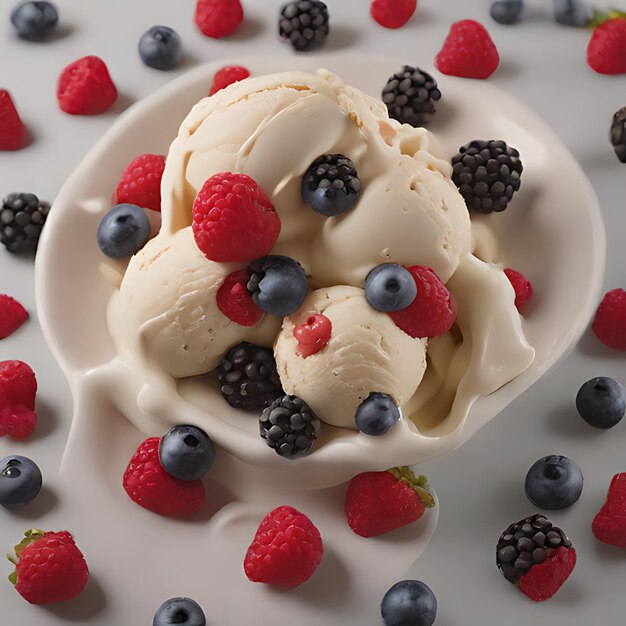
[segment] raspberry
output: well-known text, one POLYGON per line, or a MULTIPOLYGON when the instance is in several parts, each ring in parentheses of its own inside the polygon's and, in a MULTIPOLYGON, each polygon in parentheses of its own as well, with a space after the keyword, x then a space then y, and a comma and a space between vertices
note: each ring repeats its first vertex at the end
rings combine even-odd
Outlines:
POLYGON ((228 275, 218 290, 216 298, 218 308, 222 314, 232 321, 242 326, 250 327, 255 325, 260 321, 264 314, 263 310, 255 304, 249 291, 246 286, 249 279, 249 272, 246 270, 241 270, 228 275))
POLYGON ((307 516, 290 506, 280 506, 269 513, 261 522, 245 557, 244 568, 247 577, 253 582, 261 582, 287 588, 293 588, 303 583, 311 577, 319 565, 323 554, 323 545, 319 531, 307 516))
POLYGON ((195 12, 195 22, 203 34, 208 37, 219 38, 232 34, 239 26, 243 20, 244 16, 243 10, 240 0, 198 0, 195 12))
POLYGON ((166 516, 181 517, 187 516, 197 512, 203 507, 205 499, 205 489, 201 480, 186 481, 175 478, 166 472, 162 466, 159 457, 160 437, 153 437, 147 439, 140 445, 130 461, 123 478, 123 486, 130 498, 144 508, 158 514, 166 516))
POLYGON ((225 66, 216 72, 210 89, 209 96, 213 95, 219 91, 234 83, 245 79, 249 77, 250 73, 248 69, 242 66, 225 66))
POLYGON ((622 473, 614 476, 611 482, 606 501, 599 513, 595 517, 592 524, 592 531, 595 536, 600 541, 626 550, 626 473, 622 473))
POLYGON ((0 436, 8 435, 14 439, 19 440, 24 439, 31 435, 35 428, 37 419, 34 409, 37 386, 35 374, 27 364, 21 361, 14 360, 12 361, 0 361, 0 436))
POLYGON ((280 219, 268 197, 253 179, 244 174, 226 172, 214 175, 206 181, 194 201, 192 227, 196 244, 209 260, 220 262, 237 262, 250 261, 267 255, 275 244, 281 229, 280 219))
POLYGON ((622 74, 626 73, 626 17, 617 17, 603 23, 594 30, 587 49, 587 61, 589 66, 598 73, 611 75, 622 74))
POLYGON ((485 27, 473 20, 464 20, 453 24, 440 52, 436 55, 435 62, 436 68, 444 74, 461 77, 486 79, 496 70, 499 64, 499 55, 497 49, 485 27))
POLYGON ((616 350, 626 351, 626 292, 622 289, 616 289, 606 293, 597 310, 592 327, 595 334, 598 339, 607 346, 616 350))
POLYGON ((293 334, 298 343, 298 354, 304 358, 311 356, 323 350, 330 340, 332 331, 332 323, 330 319, 322 314, 313 314, 304 323, 299 325, 294 328, 293 334))
POLYGON ((402 27, 413 15, 417 6, 417 0, 373 0, 371 6, 371 14, 374 20, 384 27, 391 29, 396 29, 402 27))
POLYGON ((526 303, 531 297, 533 293, 533 289, 529 280, 521 273, 511 268, 507 268, 503 271, 511 283, 515 292, 515 306, 520 312, 526 303))
POLYGON ((155 211, 160 212, 161 208, 161 181, 165 165, 165 155, 143 154, 133 159, 124 172, 115 193, 115 201, 119 204, 127 203, 155 211))
POLYGON ((576 565, 576 552, 574 548, 559 547, 559 549, 551 553, 543 563, 532 566, 528 572, 522 576, 519 582, 520 589, 527 597, 536 602, 544 601, 554 596, 568 578, 576 565))
POLYGON ((62 72, 59 78, 57 88, 57 97, 61 110, 71 115, 95 115, 107 110, 117 100, 117 91, 104 62, 98 56, 86 56, 68 65, 62 72))
POLYGON ((443 334, 450 329, 456 318, 457 307, 455 302, 448 290, 433 270, 427 267, 417 265, 405 268, 412 274, 417 286, 417 295, 414 301, 406 308, 389 314, 397 326, 413 338, 432 338, 443 334))
POLYGON ((0 150, 5 151, 22 149, 29 141, 29 135, 20 117, 8 91, 0 88, 0 150))
POLYGON ((8 295, 0 294, 0 340, 8 337, 20 327, 28 319, 28 313, 24 307, 16 300, 8 295))

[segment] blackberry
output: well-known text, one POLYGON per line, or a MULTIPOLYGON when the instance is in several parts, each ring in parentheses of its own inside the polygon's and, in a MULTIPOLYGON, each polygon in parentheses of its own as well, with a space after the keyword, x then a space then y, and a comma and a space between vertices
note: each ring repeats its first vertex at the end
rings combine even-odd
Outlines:
POLYGON ((39 200, 36 195, 28 193, 12 193, 5 197, 0 208, 0 241, 11 252, 32 252, 36 251, 40 235, 50 210, 50 204, 39 200))
POLYGON ((419 68, 405 65, 401 71, 390 77, 382 92, 382 100, 386 104, 390 117, 404 124, 409 124, 414 127, 421 127, 428 124, 436 112, 435 102, 439 101, 442 95, 434 78, 429 74, 419 68))
POLYGON ((610 134, 610 138, 616 154, 621 162, 626 163, 626 107, 624 107, 614 114, 614 116, 610 134))
POLYGON ((481 213, 499 212, 505 210, 514 193, 520 189, 523 167, 518 150, 509 147, 503 140, 475 140, 460 148, 460 152, 452 158, 453 171, 452 179, 464 198, 469 209, 481 213))
POLYGON ((497 544, 496 551, 496 561, 498 567, 506 579, 513 584, 518 584, 523 575, 534 565, 543 563, 549 555, 549 551, 563 547, 570 549, 573 545, 562 530, 556 527, 543 515, 534 515, 509 526, 502 534, 497 544))
POLYGON ((325 41, 329 31, 329 14, 326 4, 318 0, 298 0, 285 4, 281 9, 279 21, 279 35, 285 41, 289 41, 296 51, 301 51, 321 46, 325 41))
POLYGON ((260 410, 284 393, 277 371, 272 350, 246 342, 242 342, 230 349, 216 370, 222 395, 232 407, 245 410, 260 410))
POLYGON ((279 455, 289 458, 294 458, 308 453, 317 439, 320 428, 320 421, 308 405, 301 399, 296 396, 285 395, 274 400, 272 404, 264 409, 260 419, 260 433, 262 438, 266 440, 267 445, 274 449, 279 455))

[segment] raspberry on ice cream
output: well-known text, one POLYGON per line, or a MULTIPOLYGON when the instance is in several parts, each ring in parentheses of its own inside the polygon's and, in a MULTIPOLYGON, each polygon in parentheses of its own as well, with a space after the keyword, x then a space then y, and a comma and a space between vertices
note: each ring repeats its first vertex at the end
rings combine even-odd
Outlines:
POLYGON ((219 91, 234 83, 245 79, 249 77, 250 73, 248 69, 242 66, 225 66, 216 72, 209 92, 210 97, 219 91))
POLYGON ((161 193, 160 189, 163 172, 165 165, 165 155, 143 154, 134 158, 124 172, 115 192, 115 199, 118 204, 126 203, 159 212, 161 208, 161 193))
POLYGON ((505 268, 504 272, 510 281, 515 293, 515 306, 520 312, 529 299, 533 296, 533 289, 529 280, 521 273, 516 270, 509 268, 505 268))

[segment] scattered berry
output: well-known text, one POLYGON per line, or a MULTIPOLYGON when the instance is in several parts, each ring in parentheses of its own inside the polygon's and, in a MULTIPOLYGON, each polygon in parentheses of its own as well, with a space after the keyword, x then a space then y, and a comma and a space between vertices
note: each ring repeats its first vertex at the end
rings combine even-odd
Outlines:
POLYGON ((175 30, 165 26, 154 26, 147 31, 141 36, 138 46, 139 55, 144 64, 155 69, 164 71, 174 69, 180 64, 182 57, 182 45, 181 38, 175 30))
POLYGON ((173 477, 183 480, 190 481, 196 480, 205 476, 214 465, 216 452, 214 444, 204 431, 193 426, 183 425, 176 425, 161 440, 159 448, 159 459, 164 470, 173 477))
POLYGON ((9 560, 16 565, 16 569, 9 577, 19 594, 31 604, 42 605, 66 601, 75 597, 83 591, 89 578, 89 571, 84 556, 78 548, 71 534, 67 531, 49 532, 33 529, 25 532, 25 538, 15 548, 15 557, 9 556, 9 560))
POLYGON ((371 17, 378 23, 385 28, 394 29, 400 28, 408 22, 415 12, 417 5, 417 0, 372 0, 371 7, 371 17))
POLYGON ((230 35, 235 32, 244 19, 243 9, 240 0, 198 0, 196 5, 195 16, 195 21, 200 30, 205 36, 213 38, 220 38, 230 35))
POLYGON ((96 236, 98 245, 103 254, 109 257, 118 259, 131 257, 144 247, 150 236, 151 228, 149 220, 144 210, 136 205, 128 204, 118 204, 108 211, 99 223, 96 236))
POLYGON ((208 259, 217 262, 229 262, 250 261, 261 257, 269 253, 276 242, 281 229, 281 222, 270 199, 253 179, 244 174, 226 172, 214 175, 205 182, 194 201, 192 227, 195 240, 199 248, 208 259))
POLYGON ((542 515, 534 515, 509 526, 500 537, 496 549, 496 562, 504 577, 513 584, 519 585, 520 590, 533 601, 539 602, 552 597, 560 588, 570 575, 576 563, 576 553, 571 543, 562 530, 554 526, 542 515))
POLYGON ((330 340, 332 332, 332 323, 330 319, 322 314, 315 314, 308 317, 304 323, 295 327, 293 333, 294 337, 298 343, 298 354, 304 358, 307 358, 323 350, 330 340))
POLYGON ((0 294, 0 340, 5 339, 17 330, 28 318, 28 313, 24 307, 15 299, 5 294, 0 294))
POLYGON ((168 600, 161 605, 154 616, 152 626, 206 626, 206 617, 201 607, 193 599, 182 597, 176 597, 168 600))
POLYGON ((258 307, 254 302, 250 293, 247 288, 247 284, 251 275, 248 270, 239 270, 227 276, 217 292, 216 299, 218 308, 222 314, 232 321, 242 326, 249 327, 253 326, 261 320, 264 314, 263 310, 258 307))
POLYGON ((216 370, 221 392, 224 398, 232 407, 251 411, 261 410, 284 393, 276 367, 273 351, 247 342, 243 342, 230 349, 216 370))
POLYGON ((435 502, 425 476, 417 477, 409 467, 399 467, 381 472, 367 472, 359 474, 352 479, 348 488, 345 501, 345 511, 348 524, 355 533, 363 537, 370 537, 382 535, 415 522, 423 516, 425 509, 435 507, 435 502))
POLYGON ((25 362, 15 360, 0 361, 0 436, 7 435, 16 440, 22 440, 28 438, 36 428, 37 416, 34 410, 37 387, 37 382, 34 372, 25 362))
POLYGON ((249 580, 279 586, 285 588, 293 588, 307 581, 313 574, 319 565, 323 554, 323 543, 319 532, 308 516, 289 506, 280 506, 269 513, 261 522, 253 540, 247 551, 244 562, 244 570, 249 580))
POLYGON ((496 70, 499 64, 499 55, 496 47, 485 27, 473 20, 464 20, 453 24, 440 52, 436 55, 435 64, 438 70, 444 74, 468 78, 486 79, 496 70))
POLYGON ((296 0, 286 4, 281 8, 279 20, 279 34, 282 40, 291 44, 295 50, 302 51, 323 46, 329 32, 329 14, 327 5, 319 0, 296 0))
POLYGON ((626 107, 624 107, 614 114, 610 135, 610 139, 617 156, 622 163, 626 163, 626 107))
POLYGON ((422 582, 414 580, 404 580, 393 585, 386 593, 381 603, 381 616, 384 626, 431 626, 435 622, 437 611, 437 600, 431 589, 422 582))
POLYGON ((386 105, 390 117, 404 124, 408 124, 414 127, 422 127, 427 125, 432 119, 436 112, 435 102, 441 100, 441 94, 436 81, 431 75, 419 68, 405 65, 402 70, 390 77, 382 92, 382 100, 386 105))
POLYGON ((452 158, 453 172, 452 179, 463 197, 469 209, 481 213, 499 212, 506 209, 514 194, 520 189, 523 167, 518 150, 510 147, 502 140, 475 140, 459 148, 459 152, 452 158))
POLYGON ((281 456, 291 459, 308 454, 318 436, 321 422, 305 401, 295 396, 284 395, 275 399, 271 404, 264 409, 260 419, 260 434, 267 444, 281 456))
POLYGON ((541 509, 558 510, 566 508, 574 504, 580 497, 583 487, 583 475, 578 465, 569 458, 556 455, 551 455, 538 460, 532 466, 528 472, 525 481, 525 492, 530 502, 541 509))
POLYGON ((615 475, 612 479, 608 492, 607 499, 601 510, 594 519, 592 525, 592 531, 595 537, 601 542, 621 548, 626 549, 626 473, 621 473, 615 475))
POLYGON ((417 288, 416 283, 411 273, 403 267, 394 263, 386 263, 377 266, 368 273, 365 283, 365 295, 368 302, 375 310, 387 313, 404 309, 414 301, 417 295, 417 288))
POLYGON ((449 330, 455 322, 457 310, 456 304, 449 291, 432 269, 422 266, 411 266, 406 269, 412 274, 417 286, 417 295, 409 306, 401 310, 389 313, 393 320, 398 327, 413 338, 432 338, 443 334, 449 330))
POLYGON ((140 445, 130 461, 123 478, 123 486, 130 498, 145 509, 164 516, 183 517, 197 512, 203 507, 205 499, 205 489, 201 480, 180 480, 168 474, 162 466, 159 457, 159 448, 160 440, 157 436, 147 439, 140 445))
POLYGON ((40 201, 36 195, 28 193, 11 193, 3 199, 0 209, 0 242, 5 245, 8 251, 14 253, 35 252, 41 233, 50 210, 50 204, 44 201, 40 201))
POLYGON ((626 73, 626 17, 617 17, 601 24, 594 30, 587 49, 587 61, 590 67, 595 71, 602 74, 613 75, 626 73))
POLYGON ((42 475, 38 466, 31 459, 21 456, 8 456, 0 460, 0 505, 7 507, 12 507, 29 504, 39 493, 42 486, 42 475))
POLYGON ((124 172, 115 192, 115 200, 117 204, 132 204, 146 209, 161 212, 161 181, 165 166, 165 156, 152 154, 142 154, 133 159, 124 172))
POLYGON ((242 66, 226 66, 215 72, 209 94, 211 96, 230 85, 250 77, 250 73, 248 69, 242 66))
POLYGON ((42 41, 49 37, 56 29, 58 21, 58 13, 56 8, 52 3, 44 1, 30 1, 21 3, 14 8, 11 14, 11 21, 17 32, 20 38, 30 41, 42 41))
POLYGON ((104 112, 113 105, 117 98, 117 90, 109 74, 107 67, 102 59, 96 56, 86 56, 70 64, 62 72, 57 83, 57 97, 61 110, 72 115, 94 115, 104 112))
POLYGON ((611 428, 621 421, 626 412, 626 401, 624 387, 612 378, 604 377, 596 377, 583 384, 576 395, 576 407, 581 417, 589 424, 597 428, 607 429, 611 428))
POLYGON ((626 351, 626 292, 622 289, 616 289, 606 293, 597 310, 592 327, 595 334, 598 339, 607 346, 616 350, 626 351))
POLYGON ((511 268, 507 268, 503 271, 511 283, 515 292, 515 305, 518 311, 521 312, 523 307, 532 296, 533 292, 532 284, 530 282, 523 274, 511 268))
POLYGON ((292 314, 300 308, 308 292, 308 282, 303 269, 297 261, 285 256, 267 256, 250 265, 250 276, 247 286, 248 291, 252 294, 253 301, 265 312, 277 316, 287 316, 292 314))
POLYGON ((320 157, 311 164, 304 175, 302 183, 302 198, 315 212, 327 217, 340 216, 351 210, 358 200, 361 190, 361 184, 354 163, 346 156, 339 154, 328 154, 320 157))
POLYGON ((524 0, 497 0, 491 4, 490 13, 493 20, 503 25, 511 25, 520 21, 524 11, 524 0))
POLYGON ((0 151, 8 151, 19 150, 28 144, 30 138, 28 132, 23 123, 8 91, 0 88, 0 151))
POLYGON ((359 406, 356 411, 355 418, 356 424, 360 432, 372 436, 379 436, 383 435, 391 429, 401 417, 400 409, 394 400, 387 394, 372 392, 359 406))
POLYGON ((593 22, 595 15, 594 9, 590 6, 576 0, 555 0, 555 8, 554 12, 555 20, 562 25, 583 28, 587 27, 593 22))

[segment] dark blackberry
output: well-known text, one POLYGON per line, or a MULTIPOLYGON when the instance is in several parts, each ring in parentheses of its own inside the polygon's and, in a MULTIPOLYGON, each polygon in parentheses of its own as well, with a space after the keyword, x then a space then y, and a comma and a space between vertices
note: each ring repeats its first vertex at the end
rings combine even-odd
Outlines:
POLYGON ((382 92, 382 100, 386 104, 390 117, 402 123, 409 124, 414 127, 421 127, 428 124, 436 112, 435 102, 440 100, 442 94, 438 88, 436 80, 429 74, 419 68, 405 65, 401 71, 390 77, 382 92))
POLYGON ((276 368, 274 357, 272 350, 246 342, 242 342, 230 349, 216 370, 222 394, 225 399, 232 407, 245 410, 261 410, 284 392, 276 368))
POLYGON ((496 559, 497 565, 506 579, 513 584, 518 584, 522 576, 528 572, 533 565, 543 563, 549 555, 549 550, 562 547, 571 548, 572 544, 562 530, 556 527, 543 515, 534 515, 509 526, 502 534, 496 546, 496 559))
POLYGON ((0 208, 0 242, 5 245, 8 251, 16 253, 21 252, 32 252, 36 251, 40 235, 50 210, 50 204, 39 200, 36 195, 28 193, 12 193, 5 197, 0 208))
POLYGON ((281 9, 279 21, 279 35, 285 41, 289 41, 295 50, 302 51, 321 46, 325 41, 329 31, 329 14, 326 4, 318 0, 298 0, 285 4, 281 9))
POLYGON ((626 163, 626 107, 624 107, 614 114, 610 135, 611 142, 615 150, 617 156, 621 162, 626 163))
POLYGON ((514 193, 520 189, 523 166, 517 150, 508 146, 503 140, 475 140, 460 148, 460 152, 452 158, 453 171, 452 179, 464 198, 469 209, 481 213, 499 212, 505 210, 514 193))
POLYGON ((296 396, 285 395, 274 400, 272 404, 264 409, 260 419, 260 434, 267 444, 281 456, 293 458, 307 454, 311 449, 320 429, 320 421, 308 405, 301 399, 296 396))

